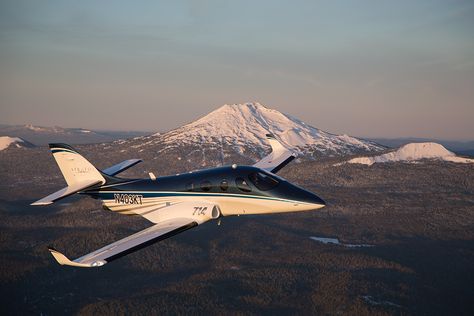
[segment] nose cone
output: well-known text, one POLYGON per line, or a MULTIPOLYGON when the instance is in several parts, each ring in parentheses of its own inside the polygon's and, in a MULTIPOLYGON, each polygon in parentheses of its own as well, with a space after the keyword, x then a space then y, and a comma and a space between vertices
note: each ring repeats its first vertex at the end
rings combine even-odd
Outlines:
POLYGON ((283 185, 279 187, 280 190, 279 194, 282 197, 303 203, 308 205, 310 207, 307 209, 316 209, 324 207, 327 203, 315 194, 302 188, 288 182, 283 185))
POLYGON ((312 201, 313 200, 312 204, 317 204, 321 207, 322 207, 326 206, 326 202, 322 199, 316 195, 315 194, 311 194, 313 195, 312 201))
POLYGON ((303 189, 299 189, 301 190, 298 194, 298 200, 302 202, 311 204, 316 208, 321 208, 325 206, 326 202, 315 194, 311 192, 307 191, 303 189))

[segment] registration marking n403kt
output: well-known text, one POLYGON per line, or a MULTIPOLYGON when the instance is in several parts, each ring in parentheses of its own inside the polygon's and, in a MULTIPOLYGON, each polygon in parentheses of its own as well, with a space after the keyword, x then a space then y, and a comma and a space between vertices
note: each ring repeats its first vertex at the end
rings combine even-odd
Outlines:
POLYGON ((115 203, 122 204, 142 204, 142 201, 143 195, 131 194, 114 194, 115 203))

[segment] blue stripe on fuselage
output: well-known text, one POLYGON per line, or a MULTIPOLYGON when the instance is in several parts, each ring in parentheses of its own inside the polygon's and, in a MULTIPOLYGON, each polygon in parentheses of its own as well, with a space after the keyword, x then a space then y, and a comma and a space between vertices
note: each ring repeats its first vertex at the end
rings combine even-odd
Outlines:
POLYGON ((81 192, 96 198, 104 200, 112 200, 115 198, 114 194, 130 194, 141 195, 145 198, 173 197, 184 197, 188 196, 199 197, 223 197, 244 198, 248 199, 271 200, 292 203, 308 204, 308 203, 299 201, 283 199, 279 198, 271 197, 250 195, 222 193, 214 193, 192 192, 176 192, 154 191, 91 191, 81 192))

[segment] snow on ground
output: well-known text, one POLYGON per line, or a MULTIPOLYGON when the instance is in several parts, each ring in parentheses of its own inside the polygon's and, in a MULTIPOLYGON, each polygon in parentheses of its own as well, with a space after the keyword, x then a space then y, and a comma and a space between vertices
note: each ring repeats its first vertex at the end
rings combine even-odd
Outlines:
POLYGON ((0 151, 5 149, 9 147, 12 144, 16 144, 17 147, 22 147, 16 143, 23 143, 24 141, 20 138, 16 137, 2 136, 0 138, 0 151))
POLYGON ((345 244, 341 243, 337 238, 317 237, 313 236, 309 238, 311 239, 325 244, 334 244, 339 245, 350 248, 365 247, 373 247, 373 245, 365 244, 345 244))
POLYGON ((429 142, 424 143, 413 143, 407 144, 399 148, 398 150, 374 157, 360 157, 352 159, 347 162, 351 163, 364 164, 369 166, 375 163, 379 163, 403 161, 415 161, 423 159, 435 159, 459 163, 474 163, 474 159, 470 159, 461 157, 457 157, 454 153, 448 150, 443 146, 437 143, 429 142))
POLYGON ((368 303, 372 305, 383 305, 400 308, 401 306, 401 305, 385 300, 377 300, 373 297, 369 295, 362 296, 362 298, 368 303))

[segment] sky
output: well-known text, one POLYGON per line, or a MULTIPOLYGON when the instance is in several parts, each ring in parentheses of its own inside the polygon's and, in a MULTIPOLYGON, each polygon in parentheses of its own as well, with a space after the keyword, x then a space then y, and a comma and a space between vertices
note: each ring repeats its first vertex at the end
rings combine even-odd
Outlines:
POLYGON ((405 1, 365 0, 343 1, 142 1, 0 0, 0 123, 89 128, 93 129, 165 131, 197 119, 222 105, 255 101, 303 120, 309 124, 330 132, 363 137, 423 137, 458 140, 474 140, 474 2, 447 0, 405 1))

